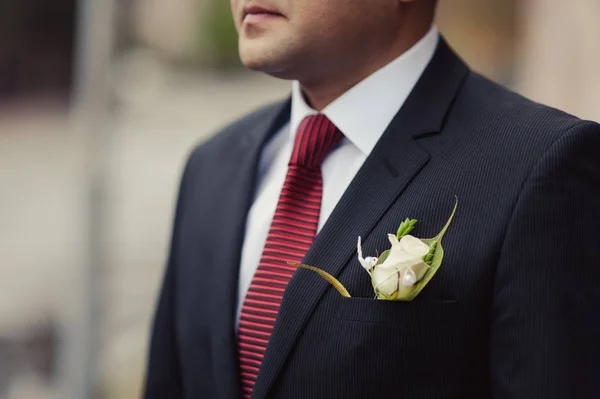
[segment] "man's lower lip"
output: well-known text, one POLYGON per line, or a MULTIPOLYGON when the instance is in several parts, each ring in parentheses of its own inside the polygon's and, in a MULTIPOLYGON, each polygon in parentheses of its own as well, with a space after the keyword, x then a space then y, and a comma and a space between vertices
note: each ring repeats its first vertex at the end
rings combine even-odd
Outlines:
POLYGON ((243 22, 246 24, 255 24, 263 22, 282 17, 281 15, 269 13, 255 13, 251 14, 247 14, 244 19, 243 22))

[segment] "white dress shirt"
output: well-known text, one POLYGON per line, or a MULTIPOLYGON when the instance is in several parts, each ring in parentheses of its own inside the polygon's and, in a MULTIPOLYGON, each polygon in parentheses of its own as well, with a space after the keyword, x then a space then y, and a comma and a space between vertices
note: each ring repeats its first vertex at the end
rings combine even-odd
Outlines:
MULTIPOLYGON (((322 228, 346 189, 412 90, 434 54, 439 38, 436 28, 432 27, 422 39, 399 57, 354 86, 320 112, 328 117, 340 130, 345 137, 339 146, 334 149, 322 163, 323 190, 318 231, 322 228)), ((301 93, 299 82, 295 81, 292 85, 291 119, 267 144, 263 150, 259 164, 256 195, 248 215, 242 254, 239 279, 237 321, 245 297, 260 260, 287 171, 297 129, 304 117, 318 113, 306 103, 301 93)))

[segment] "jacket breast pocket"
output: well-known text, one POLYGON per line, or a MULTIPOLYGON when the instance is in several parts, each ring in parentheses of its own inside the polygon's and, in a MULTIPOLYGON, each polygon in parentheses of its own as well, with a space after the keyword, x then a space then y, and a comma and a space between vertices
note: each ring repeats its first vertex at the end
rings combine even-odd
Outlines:
POLYGON ((376 300, 368 298, 347 298, 339 297, 334 299, 334 319, 331 323, 332 329, 341 333, 335 342, 337 362, 347 365, 347 380, 361 379, 360 375, 349 370, 369 370, 369 375, 392 376, 396 378, 381 378, 379 382, 382 392, 408 392, 431 385, 432 375, 436 376, 436 382, 448 388, 452 387, 457 378, 455 374, 459 367, 465 320, 461 316, 459 302, 451 300, 416 299, 410 302, 376 300))
POLYGON ((340 297, 335 299, 335 318, 342 321, 387 324, 406 325, 437 323, 437 324, 447 319, 452 317, 457 308, 458 302, 455 300, 434 300, 429 298, 424 300, 416 299, 412 301, 389 301, 370 298, 350 298, 340 297))

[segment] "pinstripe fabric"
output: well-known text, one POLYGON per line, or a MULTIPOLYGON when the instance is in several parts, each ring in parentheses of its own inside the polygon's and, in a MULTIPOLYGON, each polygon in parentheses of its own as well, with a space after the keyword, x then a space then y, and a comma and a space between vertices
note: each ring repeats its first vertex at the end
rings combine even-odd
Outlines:
MULTIPOLYGON (((600 399, 600 289, 600 254, 597 243, 600 231, 600 126, 529 101, 468 70, 443 41, 425 73, 335 208, 302 261, 332 273, 353 296, 346 299, 316 274, 300 269, 286 286, 286 290, 253 393, 253 399, 409 398, 414 399, 600 399), (455 194, 459 199, 459 209, 444 241, 444 265, 413 302, 374 301, 371 283, 356 259, 356 238, 361 235, 365 254, 374 254, 390 247, 386 237, 407 216, 419 220, 414 235, 428 238, 438 233, 452 207, 455 194)), ((174 225, 171 253, 155 317, 144 399, 235 399, 242 398, 235 331, 240 253, 248 210, 251 206, 261 148, 290 119, 289 101, 258 110, 231 125, 192 152, 183 176, 174 225)))
POLYGON ((286 264, 287 261, 300 262, 311 246, 316 235, 319 219, 323 183, 320 165, 332 148, 341 141, 344 135, 323 115, 319 114, 306 117, 299 126, 285 181, 278 202, 259 265, 251 283, 241 311, 238 339, 238 347, 240 366, 240 378, 244 396, 250 398, 255 383, 287 283, 296 269, 286 264))

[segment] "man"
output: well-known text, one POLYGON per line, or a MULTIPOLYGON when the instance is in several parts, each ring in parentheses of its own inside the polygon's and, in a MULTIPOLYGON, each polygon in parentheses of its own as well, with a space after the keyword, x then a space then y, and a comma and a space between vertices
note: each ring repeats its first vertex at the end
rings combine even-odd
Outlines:
POLYGON ((238 29, 241 59, 249 68, 294 81, 291 99, 260 109, 229 126, 193 152, 184 171, 175 220, 171 252, 154 324, 145 398, 566 398, 600 398, 600 331, 598 313, 600 306, 600 126, 534 103, 504 89, 469 70, 432 26, 435 0, 232 0, 233 15, 238 29), (418 219, 414 236, 435 237, 450 214, 456 195, 459 209, 444 239, 444 263, 423 291, 412 301, 375 300, 370 279, 357 261, 356 240, 361 235, 363 252, 372 256, 389 248, 388 237, 406 217, 418 219), (290 267, 288 260, 318 267, 337 277, 353 297, 344 297, 315 273, 290 267))

